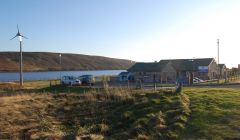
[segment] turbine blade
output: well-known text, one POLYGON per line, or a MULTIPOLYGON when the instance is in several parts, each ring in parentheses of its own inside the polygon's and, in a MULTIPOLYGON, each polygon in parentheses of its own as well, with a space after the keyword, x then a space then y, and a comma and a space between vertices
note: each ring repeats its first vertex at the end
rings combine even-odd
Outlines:
POLYGON ((12 40, 17 37, 17 35, 12 38, 9 40, 12 40))
POLYGON ((17 23, 17 28, 19 33, 19 28, 17 23))
POLYGON ((21 35, 23 38, 28 39, 28 38, 22 35, 21 35))

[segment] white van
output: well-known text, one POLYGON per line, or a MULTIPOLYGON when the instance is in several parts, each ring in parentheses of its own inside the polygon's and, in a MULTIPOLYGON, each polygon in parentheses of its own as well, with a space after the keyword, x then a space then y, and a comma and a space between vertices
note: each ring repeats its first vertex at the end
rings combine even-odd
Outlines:
POLYGON ((63 76, 61 80, 61 84, 64 85, 81 85, 81 81, 75 77, 73 76, 63 76))

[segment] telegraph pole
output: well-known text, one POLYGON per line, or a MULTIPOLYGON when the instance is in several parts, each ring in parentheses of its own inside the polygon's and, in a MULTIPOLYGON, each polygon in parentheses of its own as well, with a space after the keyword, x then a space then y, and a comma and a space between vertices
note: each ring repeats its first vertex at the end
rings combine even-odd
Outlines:
POLYGON ((218 50, 217 49, 218 60, 218 66, 219 64, 219 58, 220 60, 219 55, 219 39, 217 39, 217 44, 218 50))
POLYGON ((221 76, 220 71, 220 67, 219 63, 220 65, 219 61, 220 63, 219 50, 219 39, 217 39, 217 50, 218 60, 217 64, 218 62, 218 84, 220 80, 220 74, 221 76))

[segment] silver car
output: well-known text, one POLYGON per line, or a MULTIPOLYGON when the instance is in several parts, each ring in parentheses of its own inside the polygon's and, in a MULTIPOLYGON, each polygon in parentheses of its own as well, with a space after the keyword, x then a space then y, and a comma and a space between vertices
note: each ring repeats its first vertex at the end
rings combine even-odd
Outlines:
POLYGON ((61 84, 64 85, 72 85, 70 86, 75 85, 81 85, 81 80, 80 80, 73 76, 63 76, 61 80, 61 84))

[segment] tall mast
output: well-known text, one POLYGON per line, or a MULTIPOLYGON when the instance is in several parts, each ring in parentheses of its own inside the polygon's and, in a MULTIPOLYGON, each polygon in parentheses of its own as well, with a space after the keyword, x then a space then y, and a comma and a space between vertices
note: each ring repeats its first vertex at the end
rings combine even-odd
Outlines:
POLYGON ((217 39, 217 43, 218 51, 217 49, 218 61, 218 65, 220 61, 219 58, 220 60, 219 55, 219 39, 217 39))
POLYGON ((19 80, 20 85, 22 88, 23 84, 23 69, 22 54, 22 42, 23 38, 24 38, 28 39, 26 37, 21 34, 19 30, 18 26, 17 24, 17 29, 18 31, 16 35, 12 38, 9 40, 11 40, 17 37, 19 38, 20 46, 20 58, 19 62, 20 60, 19 65, 20 69, 19 70, 20 75, 19 80))

